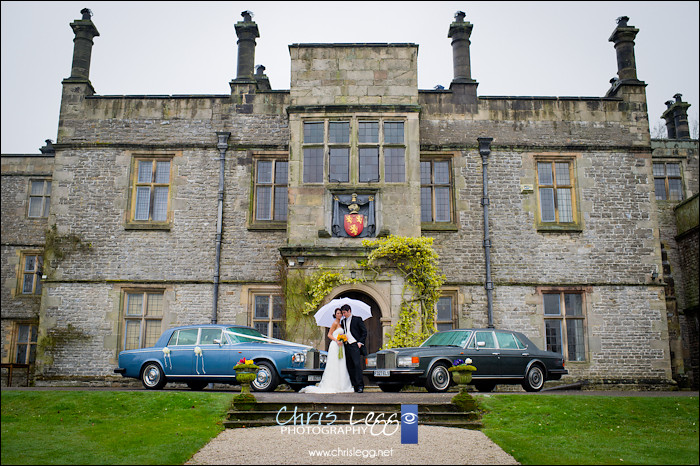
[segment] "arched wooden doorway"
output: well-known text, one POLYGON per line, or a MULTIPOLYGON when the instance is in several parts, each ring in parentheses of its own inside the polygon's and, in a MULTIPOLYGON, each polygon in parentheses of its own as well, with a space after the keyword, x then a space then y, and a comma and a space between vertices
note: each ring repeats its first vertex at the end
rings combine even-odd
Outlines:
MULTIPOLYGON (((382 344, 383 339, 382 337, 381 310, 379 306, 373 298, 367 294, 360 291, 352 290, 342 292, 333 299, 345 297, 363 302, 371 306, 372 317, 364 321, 368 333, 366 341, 368 354, 378 351, 382 344)), ((330 340, 326 335, 325 341, 327 349, 330 340)))

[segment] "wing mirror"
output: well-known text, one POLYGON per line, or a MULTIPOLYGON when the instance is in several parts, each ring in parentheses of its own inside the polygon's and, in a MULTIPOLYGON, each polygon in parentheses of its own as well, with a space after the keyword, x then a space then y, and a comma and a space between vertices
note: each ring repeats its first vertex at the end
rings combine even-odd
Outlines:
POLYGON ((486 344, 485 341, 478 341, 477 344, 477 349, 482 348, 480 347, 485 347, 486 344))
POLYGON ((221 348, 222 344, 222 341, 219 339, 214 339, 213 342, 214 344, 218 344, 221 348))

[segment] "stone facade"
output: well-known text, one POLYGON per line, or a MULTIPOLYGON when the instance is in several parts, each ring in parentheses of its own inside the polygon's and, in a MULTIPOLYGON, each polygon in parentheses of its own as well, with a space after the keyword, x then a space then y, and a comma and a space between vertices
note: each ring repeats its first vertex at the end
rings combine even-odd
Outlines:
MULTIPOLYGON (((154 318, 137 320, 143 329, 156 324, 156 333, 175 325, 215 321, 281 329, 285 338, 325 348, 322 334, 292 328, 291 319, 260 321, 255 310, 261 296, 288 298, 280 286, 286 276, 312 277, 323 269, 367 279, 338 286, 325 299, 350 295, 372 306, 370 351, 380 348, 398 321, 405 282, 394 272, 369 277, 357 263, 368 254, 359 237, 344 233, 334 214, 354 194, 374 220, 367 236, 429 236, 439 256, 454 327, 494 327, 521 330, 540 346, 558 345, 567 357, 568 381, 668 386, 676 372, 674 347, 684 344, 682 328, 666 317, 670 290, 662 275, 664 253, 674 270, 676 296, 685 290, 680 265, 685 249, 677 247, 673 209, 655 201, 653 159, 675 157, 683 164, 685 198, 698 192, 698 141, 650 140, 644 83, 637 79, 633 56, 634 27, 621 20, 609 41, 616 43, 620 76, 603 97, 478 97, 469 62, 470 25, 461 15, 450 25, 456 73, 450 89, 417 89, 417 44, 291 44, 291 90, 271 90, 263 68, 252 69, 257 26, 247 17, 236 25, 239 41, 238 75, 230 83, 231 95, 97 96, 89 77, 89 59, 97 29, 88 14, 70 25, 79 34, 71 76, 65 79, 55 155, 49 159, 3 157, 3 219, 2 282, 3 362, 11 362, 14 345, 11 326, 29 317, 39 324, 39 353, 35 374, 38 384, 117 381, 112 372, 134 321, 129 299, 142 296, 154 318), (44 232, 56 226, 47 248, 42 294, 27 301, 11 293, 18 288, 18 249, 42 246, 44 232), (49 217, 34 223, 26 218, 27 178, 40 172, 53 180, 49 217), (543 201, 548 189, 543 167, 555 167, 561 203, 556 208, 559 221, 550 220, 543 201), (568 316, 553 315, 544 300, 556 296, 580 303, 568 316), (490 279, 485 279, 484 206, 488 209, 490 279), (486 153, 477 138, 493 138, 486 153), (566 324, 582 332, 568 338, 566 324), (320 139, 312 140, 311 128, 320 129, 320 139), (483 199, 485 174, 489 197, 483 199), (318 162, 318 176, 309 169, 318 162)), ((145 330, 135 337, 141 346, 150 338, 145 330)))

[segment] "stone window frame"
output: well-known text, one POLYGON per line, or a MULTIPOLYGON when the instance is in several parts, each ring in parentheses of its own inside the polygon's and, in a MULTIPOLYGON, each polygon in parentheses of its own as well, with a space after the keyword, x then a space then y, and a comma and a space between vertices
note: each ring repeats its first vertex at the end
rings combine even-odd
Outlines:
POLYGON ((288 196, 289 190, 289 153, 286 151, 265 151, 252 153, 251 184, 251 199, 248 216, 249 217, 248 226, 248 230, 286 230, 287 226, 289 200, 287 196, 287 218, 274 220, 275 196, 275 188, 282 187, 286 187, 288 196), (263 220, 257 219, 258 193, 258 162, 269 161, 273 162, 273 182, 264 184, 272 187, 272 194, 271 198, 273 219, 269 220, 263 220), (274 179, 276 166, 278 162, 283 162, 287 163, 287 179, 283 184, 274 179))
POLYGON ((11 363, 18 364, 34 364, 36 359, 36 351, 38 340, 38 322, 34 321, 29 321, 20 320, 13 322, 11 338, 12 345, 8 356, 11 363), (29 326, 29 333, 26 341, 20 341, 22 326, 29 326), (24 352, 23 360, 18 360, 20 345, 26 345, 26 349, 24 352))
POLYGON ((31 297, 41 296, 42 287, 43 271, 43 251, 39 250, 23 250, 19 252, 19 262, 17 268, 17 281, 16 296, 31 297), (32 275, 31 292, 25 292, 25 276, 30 274, 32 275), (32 270, 26 270, 26 259, 29 257, 35 257, 34 266, 32 270))
POLYGON ((33 177, 28 180, 28 195, 27 210, 26 212, 27 218, 34 219, 41 219, 48 218, 50 206, 51 195, 52 177, 33 177), (35 205, 34 202, 40 202, 40 215, 32 215, 32 206, 35 205), (42 192, 38 193, 34 191, 35 183, 42 183, 42 192))
POLYGON ((458 231, 456 203, 455 167, 457 154, 451 151, 445 152, 441 151, 439 152, 421 152, 419 164, 419 174, 421 185, 421 227, 422 231, 458 231), (449 205, 450 221, 435 221, 435 198, 433 168, 435 162, 441 162, 443 161, 448 162, 449 166, 448 171, 450 178, 448 183, 439 184, 440 187, 448 187, 450 191, 449 193, 450 207, 449 205), (427 222, 423 220, 423 197, 422 193, 425 186, 423 183, 422 171, 423 163, 431 163, 431 221, 427 222))
POLYGON ((250 326, 254 328, 264 335, 267 335, 272 338, 284 339, 286 331, 285 327, 286 319, 286 312, 283 293, 279 287, 252 287, 248 289, 248 322, 250 326), (267 317, 256 317, 256 305, 267 298, 267 317), (276 317, 274 314, 275 299, 279 299, 279 303, 282 314, 276 317), (279 323, 280 333, 276 337, 274 330, 274 323, 279 323), (263 331, 256 325, 265 322, 268 330, 263 331))
POLYGON ((440 325, 441 324, 445 325, 449 323, 451 325, 450 329, 455 329, 459 328, 458 307, 458 289, 441 289, 441 295, 436 306, 435 323, 438 331, 447 330, 446 328, 441 330, 440 325), (446 319, 440 320, 437 307, 440 301, 445 298, 450 298, 451 319, 446 319))
POLYGON ((574 363, 578 364, 590 362, 588 335, 589 335, 588 324, 588 298, 591 290, 587 287, 551 286, 553 287, 537 287, 537 293, 540 297, 541 314, 543 318, 543 330, 544 342, 543 349, 551 351, 548 341, 546 321, 557 321, 560 323, 559 342, 562 350, 558 353, 562 355, 567 363, 574 363), (569 321, 580 321, 582 334, 581 339, 583 359, 571 359, 569 353, 569 321), (581 315, 568 315, 565 303, 565 294, 575 294, 581 296, 581 315), (555 294, 559 295, 559 314, 546 314, 545 311, 544 295, 553 295, 555 294))
POLYGON ((542 232, 578 232, 582 231, 582 225, 580 219, 578 177, 577 161, 581 154, 534 154, 534 181, 536 201, 537 205, 535 214, 537 231, 542 232), (549 163, 550 167, 554 167, 553 176, 553 183, 542 185, 542 189, 553 189, 555 216, 555 221, 542 221, 542 205, 540 189, 539 163, 549 163), (570 197, 571 207, 571 222, 559 221, 559 202, 557 188, 566 189, 570 189, 571 193, 570 197), (556 177, 556 163, 568 163, 569 184, 557 184, 556 177))
POLYGON ((120 310, 121 334, 119 338, 120 350, 145 348, 153 346, 163 332, 163 327, 168 311, 168 301, 166 298, 166 289, 161 287, 126 287, 121 290, 120 310), (129 337, 129 322, 139 322, 138 335, 138 342, 137 346, 130 345, 126 344, 129 337), (130 295, 136 296, 141 294, 141 314, 136 314, 130 311, 130 295), (151 309, 155 303, 149 303, 148 295, 155 296, 160 296, 162 301, 162 306, 160 310, 152 313, 151 309), (149 322, 156 326, 155 321, 161 324, 156 328, 148 326, 149 322))
POLYGON ((655 199, 658 201, 679 202, 684 200, 683 177, 683 165, 681 160, 675 159, 652 159, 652 174, 654 181, 654 187, 655 199), (670 180, 678 180, 679 186, 679 193, 680 197, 677 199, 671 199, 670 180), (664 186, 664 190, 663 197, 660 197, 657 188, 657 180, 663 180, 664 186), (668 165, 678 165, 678 174, 668 175, 668 165), (656 172, 656 165, 663 165, 664 169, 664 173, 662 174, 656 172))
POLYGON ((316 116, 303 118, 301 122, 302 128, 302 185, 318 185, 329 184, 336 185, 375 186, 379 184, 407 184, 407 134, 408 119, 400 116, 357 114, 353 113, 327 117, 316 116), (403 149, 403 179, 394 181, 387 181, 386 172, 387 159, 385 153, 385 149, 403 149), (331 152, 335 149, 348 149, 348 182, 331 178, 331 152), (372 149, 377 149, 377 178, 360 180, 362 168, 360 154, 361 150, 372 149), (307 162, 307 150, 321 149, 323 160, 323 174, 319 178, 309 181, 306 168, 307 162), (330 124, 349 122, 349 142, 331 142, 330 124), (360 142, 359 133, 360 123, 374 123, 378 125, 377 142, 360 142), (385 142, 385 123, 401 123, 403 127, 403 142, 385 142), (315 141, 308 142, 305 138, 305 124, 318 124, 323 122, 323 142, 315 141))
POLYGON ((130 154, 131 158, 129 178, 127 210, 126 212, 125 229, 160 230, 171 230, 173 221, 172 202, 174 195, 174 189, 173 185, 174 177, 174 167, 175 157, 182 155, 181 152, 169 152, 135 152, 130 154), (151 181, 142 183, 138 181, 139 173, 139 161, 151 161, 156 168, 158 162, 169 162, 169 178, 168 183, 157 182, 155 179, 157 173, 155 167, 151 172, 151 181), (153 220, 152 215, 154 204, 154 196, 155 188, 160 188, 168 186, 168 194, 165 220, 153 220), (147 185, 151 188, 149 203, 149 219, 145 220, 136 220, 136 214, 137 192, 139 187, 142 187, 147 185))

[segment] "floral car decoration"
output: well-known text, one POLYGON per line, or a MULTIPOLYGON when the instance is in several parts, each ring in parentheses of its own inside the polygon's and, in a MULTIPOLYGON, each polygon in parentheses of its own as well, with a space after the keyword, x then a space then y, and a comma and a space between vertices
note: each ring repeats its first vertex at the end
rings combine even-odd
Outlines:
POLYGON ((153 347, 128 350, 119 353, 118 367, 113 371, 125 377, 140 379, 146 389, 161 389, 169 382, 186 383, 192 390, 201 390, 210 383, 240 384, 236 372, 247 371, 256 378, 251 382, 251 388, 256 391, 272 391, 282 382, 297 390, 320 381, 328 354, 301 344, 268 337, 251 327, 235 325, 207 324, 176 327, 164 331, 153 347))

